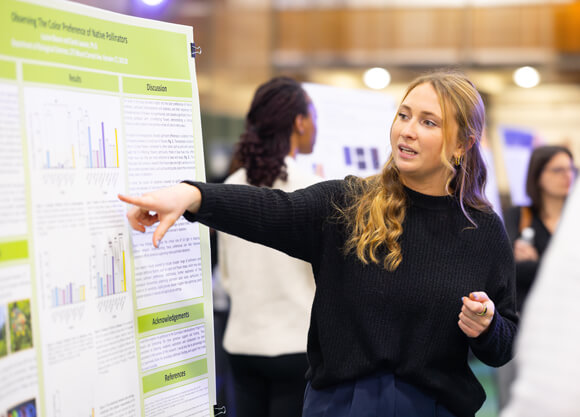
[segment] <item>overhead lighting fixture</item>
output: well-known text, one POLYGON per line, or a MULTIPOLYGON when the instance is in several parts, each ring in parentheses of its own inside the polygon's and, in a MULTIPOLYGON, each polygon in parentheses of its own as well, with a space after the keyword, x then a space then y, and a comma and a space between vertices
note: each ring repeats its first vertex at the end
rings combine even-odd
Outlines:
POLYGON ((365 72, 363 76, 363 80, 366 86, 372 89, 380 90, 386 87, 390 84, 391 79, 391 75, 387 70, 383 68, 376 67, 370 69, 365 72))
POLYGON ((162 3, 165 0, 141 0, 145 5, 150 6, 156 6, 162 3))
POLYGON ((514 71, 513 77, 514 81, 519 87, 526 88, 530 88, 534 87, 538 85, 540 81, 540 76, 537 70, 530 66, 524 66, 514 71))

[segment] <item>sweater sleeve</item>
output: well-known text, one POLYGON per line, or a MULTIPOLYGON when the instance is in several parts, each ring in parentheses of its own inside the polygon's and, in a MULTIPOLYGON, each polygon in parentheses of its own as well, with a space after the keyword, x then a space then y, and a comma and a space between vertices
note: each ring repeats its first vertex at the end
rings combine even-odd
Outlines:
POLYGON ((197 214, 187 212, 183 214, 188 221, 197 221, 215 229, 257 243, 279 250, 310 263, 320 244, 320 232, 333 207, 332 202, 341 191, 341 180, 322 182, 306 188, 289 193, 279 190, 245 185, 223 184, 214 184, 185 181, 200 190, 202 197, 201 206, 197 214))
POLYGON ((487 331, 477 338, 469 339, 471 348, 476 357, 487 365, 496 367, 504 365, 512 358, 512 349, 517 330, 518 317, 516 313, 515 278, 515 265, 511 245, 501 222, 498 218, 490 228, 490 241, 492 246, 489 250, 490 261, 493 266, 490 270, 490 276, 487 277, 486 292, 495 305, 495 314, 487 331))

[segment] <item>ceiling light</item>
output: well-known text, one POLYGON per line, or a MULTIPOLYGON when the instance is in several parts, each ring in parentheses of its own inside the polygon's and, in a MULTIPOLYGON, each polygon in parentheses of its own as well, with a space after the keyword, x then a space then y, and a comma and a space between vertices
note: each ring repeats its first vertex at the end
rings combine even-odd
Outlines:
POLYGON ((520 87, 525 88, 530 88, 534 87, 539 84, 540 80, 540 76, 538 72, 535 68, 529 66, 525 66, 516 70, 513 75, 514 82, 520 87))
POLYGON ((390 84, 391 78, 390 74, 387 70, 383 68, 376 67, 370 69, 365 72, 363 76, 363 80, 366 86, 370 88, 379 90, 384 88, 390 84))
POLYGON ((165 0, 141 0, 145 5, 152 6, 156 6, 162 3, 165 0))

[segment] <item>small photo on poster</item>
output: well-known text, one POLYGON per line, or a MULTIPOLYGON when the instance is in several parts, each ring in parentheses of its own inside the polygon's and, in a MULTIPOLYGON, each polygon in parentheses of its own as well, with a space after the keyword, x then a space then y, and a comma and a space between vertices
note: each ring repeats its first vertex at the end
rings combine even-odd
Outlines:
POLYGON ((31 322, 30 303, 29 298, 24 300, 16 301, 8 304, 10 331, 10 348, 11 352, 15 352, 33 347, 31 322))
POLYGON ((6 356, 8 352, 7 330, 7 326, 6 305, 0 305, 0 357, 6 356))
POLYGON ((32 399, 10 408, 7 412, 7 416, 30 417, 36 417, 37 415, 35 399, 32 399))

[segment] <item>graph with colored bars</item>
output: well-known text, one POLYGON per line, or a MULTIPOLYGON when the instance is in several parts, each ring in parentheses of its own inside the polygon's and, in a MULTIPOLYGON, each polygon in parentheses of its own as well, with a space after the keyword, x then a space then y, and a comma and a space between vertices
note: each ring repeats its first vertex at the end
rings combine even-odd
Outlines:
POLYGON ((51 300, 52 307, 59 307, 59 306, 75 304, 86 300, 86 290, 85 285, 77 285, 71 282, 67 284, 63 287, 54 287, 51 292, 52 295, 51 300))
POLYGON ((72 169, 81 168, 92 169, 119 168, 119 136, 118 127, 120 123, 119 115, 114 112, 115 106, 119 114, 119 103, 117 98, 68 92, 56 92, 50 98, 34 90, 27 93, 36 102, 29 106, 28 116, 28 132, 31 140, 33 161, 35 169, 72 169))
POLYGON ((125 239, 122 233, 118 233, 100 242, 94 240, 92 248, 93 252, 92 259, 93 266, 92 270, 95 286, 97 298, 107 297, 116 294, 127 292, 126 267, 126 257, 124 243, 125 239))
POLYGON ((105 136, 105 126, 104 122, 100 122, 100 136, 95 137, 94 133, 92 134, 90 126, 87 126, 87 134, 88 144, 87 151, 82 154, 86 167, 91 168, 119 168, 119 157, 118 134, 117 129, 113 127, 114 133, 114 143, 112 137, 113 136, 105 136), (95 139, 97 143, 96 147, 94 143, 95 139))
POLYGON ((59 244, 48 246, 45 241, 39 240, 38 242, 39 248, 37 252, 37 266, 40 279, 43 283, 43 292, 44 306, 55 309, 55 311, 66 310, 60 307, 75 305, 82 308, 88 296, 88 274, 82 274, 83 265, 80 257, 71 257, 69 252, 64 250, 58 250, 59 244))
POLYGON ((348 147, 343 147, 345 164, 354 168, 362 171, 366 170, 371 171, 376 171, 380 169, 379 153, 378 148, 373 147, 369 148, 357 147, 348 147))

